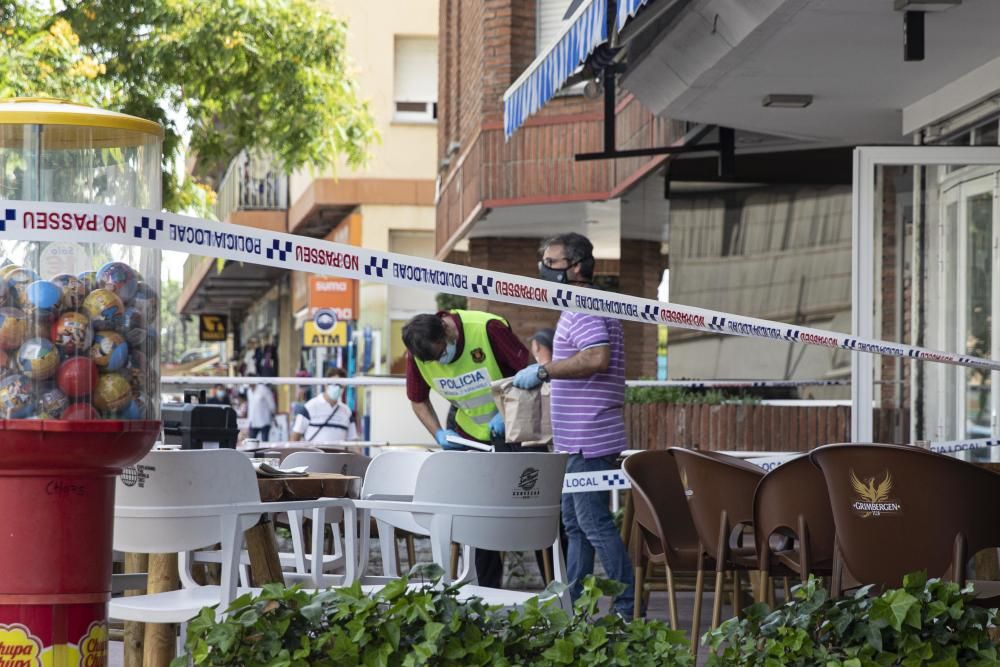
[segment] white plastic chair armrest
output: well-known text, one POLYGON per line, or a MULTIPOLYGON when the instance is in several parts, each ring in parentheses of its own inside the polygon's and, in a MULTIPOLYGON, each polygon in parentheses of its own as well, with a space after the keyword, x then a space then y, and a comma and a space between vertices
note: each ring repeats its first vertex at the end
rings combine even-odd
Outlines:
POLYGON ((525 518, 551 516, 555 506, 518 507, 514 506, 485 506, 438 503, 420 503, 401 501, 377 500, 357 500, 353 502, 357 508, 372 511, 400 511, 421 514, 448 514, 490 517, 516 517, 525 518))

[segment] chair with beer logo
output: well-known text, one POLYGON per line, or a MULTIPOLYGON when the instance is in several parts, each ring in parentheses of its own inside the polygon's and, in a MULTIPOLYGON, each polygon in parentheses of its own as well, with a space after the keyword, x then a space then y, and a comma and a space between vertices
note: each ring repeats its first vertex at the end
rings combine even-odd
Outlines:
MULTIPOLYGON (((705 560, 712 561, 702 548, 690 512, 684 488, 674 456, 664 450, 649 450, 630 455, 624 461, 622 469, 631 482, 634 513, 631 548, 635 570, 635 617, 639 618, 642 598, 646 592, 649 564, 661 564, 665 566, 669 608, 672 628, 677 629, 678 622, 674 578, 675 572, 694 572, 703 571, 705 560)), ((695 615, 700 615, 700 596, 696 601, 695 615)))
MULTIPOLYGON (((113 545, 119 551, 134 553, 178 553, 181 590, 111 599, 109 617, 130 621, 162 623, 182 623, 194 617, 203 607, 217 605, 221 614, 237 595, 238 571, 241 560, 244 531, 254 526, 265 512, 282 511, 292 514, 311 511, 314 519, 322 521, 324 510, 335 507, 342 508, 350 520, 354 520, 354 507, 350 499, 326 498, 315 500, 263 503, 260 497, 256 474, 250 461, 244 454, 230 449, 211 450, 152 451, 140 462, 145 472, 138 480, 119 478, 116 487, 113 545), (221 585, 200 585, 191 573, 189 552, 220 544, 221 585)), ((350 581, 357 575, 350 564, 346 576, 350 581)), ((318 568, 313 568, 313 582, 320 582, 318 568)), ((357 549, 351 533, 347 550, 357 549)), ((314 540, 313 548, 318 553, 323 547, 314 540)))
POLYGON ((753 517, 761 579, 757 598, 763 601, 768 596, 768 576, 794 576, 804 581, 811 574, 829 576, 833 575, 835 534, 834 523, 823 474, 812 463, 807 454, 803 454, 785 462, 768 473, 760 480, 754 496, 753 517))
MULTIPOLYGON (((701 548, 715 559, 715 582, 712 621, 713 630, 720 624, 724 580, 727 573, 732 573, 734 582, 733 615, 739 615, 741 600, 740 573, 755 571, 758 567, 756 548, 752 534, 754 492, 764 472, 755 465, 723 454, 670 447, 669 451, 675 458, 701 548)), ((698 637, 700 614, 696 614, 693 620, 692 637, 698 637)), ((700 602, 703 592, 700 586, 696 586, 695 599, 696 608, 700 611, 700 602)), ((704 563, 698 570, 697 582, 703 582, 704 563)))
MULTIPOLYGON (((356 502, 362 526, 369 512, 384 519, 397 512, 430 537, 433 561, 444 570, 443 583, 466 582, 461 591, 462 597, 479 596, 487 603, 508 606, 522 605, 536 594, 476 586, 476 571, 471 549, 476 548, 500 551, 533 551, 552 546, 554 579, 566 585, 566 574, 559 538, 560 508, 567 455, 554 453, 508 453, 492 456, 469 452, 446 451, 429 454, 418 469, 412 499, 393 499, 371 493, 368 481, 374 477, 376 465, 385 454, 374 459, 365 482, 362 501, 356 502), (453 542, 465 547, 465 572, 456 580, 449 574, 450 548, 453 542)), ((362 584, 385 583, 386 579, 362 576, 362 584)), ((366 553, 367 537, 363 532, 359 541, 362 554, 366 553)), ((568 607, 568 592, 559 597, 560 604, 568 607)))
MULTIPOLYGON (((925 570, 929 576, 947 578, 964 586, 969 575, 968 562, 979 551, 1000 546, 1000 523, 996 519, 996 511, 1000 506, 1000 475, 955 458, 908 445, 870 444, 837 444, 820 447, 810 452, 810 460, 821 469, 825 479, 836 531, 836 542, 844 567, 860 584, 873 584, 879 588, 901 586, 905 574, 925 570)), ((1000 593, 998 582, 973 581, 982 604, 995 605, 1000 593)))

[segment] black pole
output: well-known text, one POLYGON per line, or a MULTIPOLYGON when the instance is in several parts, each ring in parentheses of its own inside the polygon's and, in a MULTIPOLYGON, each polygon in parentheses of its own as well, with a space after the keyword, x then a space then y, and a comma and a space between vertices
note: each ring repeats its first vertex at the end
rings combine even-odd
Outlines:
POLYGON ((614 67, 609 65, 603 72, 604 104, 604 153, 616 153, 615 111, 616 96, 614 67))

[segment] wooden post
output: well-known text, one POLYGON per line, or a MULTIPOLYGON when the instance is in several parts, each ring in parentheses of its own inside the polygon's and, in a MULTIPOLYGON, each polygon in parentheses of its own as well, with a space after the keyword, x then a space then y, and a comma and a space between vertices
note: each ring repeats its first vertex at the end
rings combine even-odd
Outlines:
POLYGON ((251 581, 253 586, 258 587, 268 583, 282 583, 284 580, 275 537, 273 527, 270 520, 265 515, 258 524, 245 532, 245 540, 251 567, 251 581))
MULTIPOLYGON (((142 667, 144 639, 144 624, 139 622, 125 622, 123 642, 124 648, 124 667, 142 667)), ((148 555, 141 554, 126 553, 124 557, 124 570, 125 574, 148 572, 148 555)), ((127 590, 123 595, 128 596, 142 594, 144 590, 127 590)))
MULTIPOLYGON (((170 663, 176 655, 176 625, 147 623, 145 627, 143 651, 143 667, 169 667, 170 663)), ((150 594, 179 589, 177 554, 170 554, 150 554, 148 558, 148 579, 147 590, 150 594)))

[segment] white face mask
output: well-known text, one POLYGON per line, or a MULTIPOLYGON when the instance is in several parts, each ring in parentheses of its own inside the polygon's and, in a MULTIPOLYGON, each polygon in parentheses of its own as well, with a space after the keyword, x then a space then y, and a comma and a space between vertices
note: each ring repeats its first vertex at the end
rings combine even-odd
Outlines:
POLYGON ((328 398, 332 401, 336 402, 339 398, 341 396, 342 390, 341 386, 337 385, 328 385, 326 388, 326 394, 328 398))
POLYGON ((444 364, 449 364, 454 360, 457 348, 457 344, 454 342, 448 342, 445 350, 441 357, 438 360, 439 363, 444 364))

